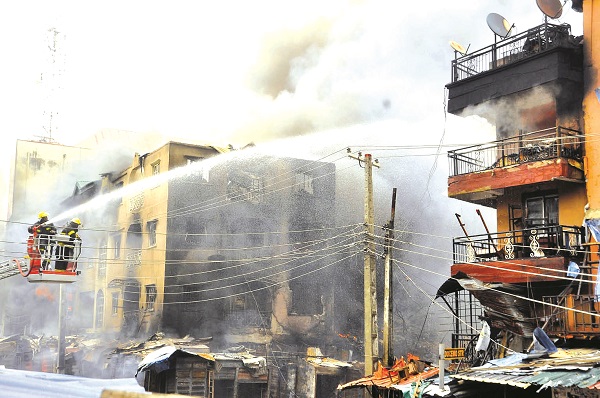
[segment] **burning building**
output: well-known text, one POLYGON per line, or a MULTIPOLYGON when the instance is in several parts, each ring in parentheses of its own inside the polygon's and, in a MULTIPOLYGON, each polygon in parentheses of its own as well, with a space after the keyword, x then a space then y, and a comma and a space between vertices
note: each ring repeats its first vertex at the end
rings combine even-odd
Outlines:
MULTIPOLYGON (((597 311, 598 234, 594 230, 600 198, 598 194, 597 146, 594 136, 598 122, 596 117, 598 100, 594 92, 597 79, 598 55, 592 51, 597 40, 592 31, 592 20, 600 7, 599 1, 586 0, 578 11, 583 11, 584 37, 572 37, 569 24, 553 24, 554 14, 542 24, 513 35, 508 33, 494 44, 468 54, 457 51, 457 58, 452 61, 452 80, 448 85, 448 112, 462 116, 477 115, 485 118, 496 127, 496 139, 448 152, 450 171, 448 182, 448 197, 496 209, 498 230, 469 236, 462 225, 465 236, 454 238, 452 278, 440 288, 437 296, 455 294, 455 314, 466 314, 459 309, 459 291, 470 293, 482 305, 482 316, 469 318, 471 330, 457 327, 453 336, 452 346, 466 346, 469 359, 473 363, 504 356, 511 352, 528 352, 534 344, 534 331, 541 329, 558 345, 564 347, 580 347, 597 344, 600 333, 597 311), (490 326, 492 342, 485 353, 472 350, 481 319, 490 326)), ((554 2, 537 2, 544 14, 554 2)), ((556 385, 572 386, 558 381, 556 385)), ((483 383, 498 383, 488 380, 483 383)))
MULTIPOLYGON (((156 150, 143 155, 136 154, 131 165, 120 172, 103 173, 101 180, 82 185, 64 204, 88 209, 87 237, 89 253, 83 263, 75 314, 81 330, 125 339, 146 337, 158 331, 180 337, 188 335, 211 339, 211 350, 222 350, 232 346, 244 346, 261 355, 276 356, 290 369, 306 346, 319 346, 333 357, 352 348, 338 333, 338 327, 347 330, 349 316, 336 307, 335 280, 342 279, 341 261, 359 254, 354 248, 356 233, 333 227, 335 215, 335 166, 331 163, 259 154, 248 148, 242 151, 170 141, 156 150)), ((328 379, 344 378, 346 373, 328 379)))

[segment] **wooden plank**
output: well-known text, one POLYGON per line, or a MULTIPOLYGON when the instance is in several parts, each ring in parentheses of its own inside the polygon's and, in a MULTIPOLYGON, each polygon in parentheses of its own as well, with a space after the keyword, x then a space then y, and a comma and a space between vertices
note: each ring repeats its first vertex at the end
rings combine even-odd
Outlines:
POLYGON ((567 265, 567 258, 558 256, 554 257, 523 259, 516 259, 508 261, 492 261, 473 263, 459 263, 451 265, 451 275, 456 275, 459 271, 472 278, 488 283, 494 282, 503 283, 516 283, 556 281, 556 276, 565 277, 565 272, 567 265))
POLYGON ((581 180, 583 183, 583 172, 579 169, 570 165, 566 160, 559 158, 525 163, 518 165, 508 167, 491 169, 486 171, 449 177, 448 182, 448 196, 453 197, 470 193, 501 189, 511 187, 547 182, 558 177, 575 180, 581 180))

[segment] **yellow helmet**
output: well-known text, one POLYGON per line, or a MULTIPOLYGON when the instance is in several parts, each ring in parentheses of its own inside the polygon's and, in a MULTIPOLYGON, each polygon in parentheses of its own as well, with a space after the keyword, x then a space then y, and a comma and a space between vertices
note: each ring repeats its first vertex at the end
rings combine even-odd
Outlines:
POLYGON ((81 225, 81 220, 78 218, 74 218, 70 221, 78 225, 81 225))
POLYGON ((39 213, 38 216, 39 219, 46 217, 48 217, 48 213, 43 211, 39 213))

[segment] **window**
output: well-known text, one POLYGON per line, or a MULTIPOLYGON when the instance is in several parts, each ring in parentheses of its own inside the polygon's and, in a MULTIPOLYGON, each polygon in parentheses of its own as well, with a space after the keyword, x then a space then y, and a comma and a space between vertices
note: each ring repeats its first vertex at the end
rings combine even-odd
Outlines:
POLYGON ((543 226, 558 225, 558 196, 555 194, 550 194, 548 195, 544 195, 527 198, 525 200, 525 220, 526 228, 531 228, 543 226))
POLYGON ((303 191, 308 193, 313 194, 313 181, 312 174, 304 172, 301 172, 296 174, 296 178, 295 189, 298 191, 303 191))
POLYGON ((156 229, 157 227, 157 220, 152 220, 147 223, 148 243, 149 247, 153 247, 157 245, 156 229))
POLYGON ((155 284, 150 284, 152 285, 146 285, 146 301, 147 311, 154 311, 155 301, 156 303, 157 290, 155 284))
POLYGON ((152 166, 152 175, 158 175, 160 172, 160 161, 159 161, 152 163, 151 168, 152 166))
POLYGON ((117 234, 113 234, 112 238, 113 244, 113 259, 117 259, 121 257, 121 235, 122 234, 118 233, 117 234))
POLYGON ((102 276, 106 275, 107 257, 107 246, 105 243, 104 245, 100 247, 99 251, 98 270, 98 276, 102 276))
MULTIPOLYGON (((201 165, 197 165, 194 169, 198 171, 196 172, 203 177, 202 178, 203 182, 208 182, 209 180, 209 168, 207 167, 202 167, 201 165)), ((193 163, 201 162, 206 158, 200 157, 198 157, 186 156, 186 161, 187 165, 189 165, 193 163)))
POLYGON ((95 327, 100 329, 103 325, 104 309, 104 295, 102 291, 103 290, 99 290, 97 294, 96 301, 96 322, 95 327))
POLYGON ((112 307, 111 312, 112 316, 116 316, 118 314, 118 310, 119 306, 118 307, 119 297, 119 293, 117 292, 113 292, 112 295, 112 307))

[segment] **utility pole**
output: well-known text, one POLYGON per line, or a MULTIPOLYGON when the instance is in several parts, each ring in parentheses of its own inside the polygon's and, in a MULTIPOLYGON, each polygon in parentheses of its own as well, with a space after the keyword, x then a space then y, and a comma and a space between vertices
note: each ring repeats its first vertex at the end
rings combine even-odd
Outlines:
POLYGON ((365 368, 365 375, 371 375, 374 373, 379 356, 376 282, 376 264, 374 234, 373 184, 372 183, 372 166, 379 167, 377 160, 374 163, 370 154, 364 154, 364 158, 359 151, 358 156, 350 154, 351 158, 358 160, 360 165, 365 168, 365 195, 364 214, 365 236, 364 261, 364 342, 365 368))
POLYGON ((58 326, 59 332, 57 348, 57 359, 56 374, 65 374, 65 318, 64 303, 63 286, 62 282, 59 286, 59 313, 58 326))
POLYGON ((383 365, 390 367, 394 365, 393 344, 393 290, 392 263, 393 255, 392 255, 394 236, 394 226, 396 199, 396 193, 397 189, 393 187, 391 214, 390 222, 383 228, 386 230, 385 245, 385 249, 384 303, 383 309, 384 313, 383 318, 383 365))

